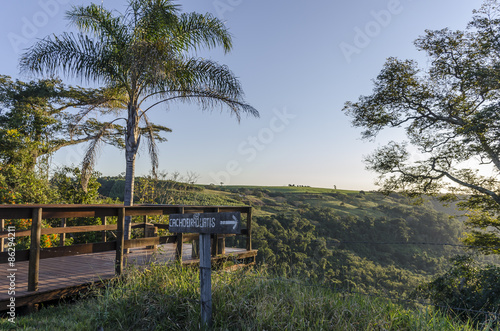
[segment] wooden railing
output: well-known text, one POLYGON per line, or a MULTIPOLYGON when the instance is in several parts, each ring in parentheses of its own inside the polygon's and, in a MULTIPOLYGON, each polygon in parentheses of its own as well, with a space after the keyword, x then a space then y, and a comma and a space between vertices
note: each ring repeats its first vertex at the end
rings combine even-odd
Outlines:
MULTIPOLYGON (((198 234, 177 234, 165 236, 146 237, 147 216, 167 215, 181 213, 230 212, 240 212, 246 215, 246 228, 242 228, 242 235, 246 236, 246 250, 252 250, 251 235, 251 228, 252 208, 245 206, 210 206, 136 205, 126 207, 122 205, 0 205, 0 217, 2 228, 0 232, 0 239, 3 246, 4 238, 8 238, 10 231, 5 226, 5 220, 14 219, 32 219, 31 229, 15 231, 15 237, 31 236, 30 248, 26 250, 15 250, 15 262, 29 260, 28 279, 28 291, 38 291, 39 259, 116 250, 115 274, 120 275, 123 271, 123 255, 125 249, 171 243, 176 243, 175 259, 182 262, 182 242, 198 239, 198 234), (69 233, 93 232, 96 231, 103 231, 102 242, 64 246, 64 236, 69 233), (145 238, 125 240, 124 235, 125 216, 144 216, 144 222, 132 224, 134 228, 144 227, 145 238), (66 226, 66 218, 101 218, 103 225, 66 226), (41 236, 47 234, 61 234, 60 247, 41 248, 41 236), (42 228, 42 219, 57 219, 61 219, 61 227, 42 228), (105 231, 116 231, 116 241, 106 241, 105 231), (106 217, 117 217, 117 224, 106 224, 106 217)), ((224 251, 224 235, 215 235, 212 248, 213 255, 224 251)), ((9 263, 9 251, 3 251, 3 247, 0 253, 0 263, 9 263)), ((156 228, 168 230, 168 224, 153 224, 156 228)))

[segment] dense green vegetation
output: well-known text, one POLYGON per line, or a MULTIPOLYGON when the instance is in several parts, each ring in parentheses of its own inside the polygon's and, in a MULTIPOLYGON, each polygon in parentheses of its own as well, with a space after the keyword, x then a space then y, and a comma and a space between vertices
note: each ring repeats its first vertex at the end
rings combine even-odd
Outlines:
MULTIPOLYGON (((230 205, 241 204, 254 206, 253 247, 259 250, 258 262, 266 266, 270 272, 285 276, 297 277, 363 293, 382 293, 399 296, 410 292, 421 283, 446 270, 449 265, 448 259, 459 252, 457 248, 448 246, 417 244, 411 243, 458 244, 463 229, 460 221, 438 212, 430 201, 420 205, 413 205, 411 200, 396 194, 388 196, 373 192, 346 191, 305 187, 291 187, 202 186, 144 177, 137 179, 136 202, 214 205, 230 205)), ((99 178, 102 185, 99 192, 103 195, 114 197, 122 196, 124 178, 99 178)), ((244 247, 244 238, 229 238, 226 244, 244 247)))
POLYGON ((365 158, 367 168, 379 174, 378 183, 382 190, 389 192, 403 192, 414 195, 429 194, 439 195, 446 200, 458 201, 458 205, 469 214, 465 223, 469 231, 464 242, 485 254, 500 254, 500 123, 498 69, 500 64, 498 55, 500 35, 500 0, 485 0, 462 30, 454 30, 444 27, 438 30, 428 30, 413 43, 427 58, 423 66, 412 60, 389 57, 374 80, 372 93, 360 96, 357 101, 347 101, 343 110, 351 117, 354 126, 362 129, 362 138, 373 139, 382 131, 390 131, 397 128, 407 136, 404 140, 390 141, 365 158))
MULTIPOLYGON (((321 286, 305 286, 299 281, 280 280, 258 272, 218 272, 213 274, 212 280, 214 313, 213 317, 214 329, 229 330, 440 330, 476 330, 470 324, 457 321, 438 313, 427 310, 408 310, 387 300, 351 294, 343 295, 321 286)), ((72 305, 62 305, 54 308, 44 309, 36 314, 18 318, 16 322, 19 329, 30 330, 97 330, 101 328, 107 330, 200 330, 199 278, 198 270, 156 265, 151 265, 146 273, 131 269, 125 277, 88 299, 79 301, 72 305)), ((3 319, 0 323, 0 328, 10 328, 10 323, 3 319)))
MULTIPOLYGON (((155 179, 149 176, 137 177, 135 197, 136 203, 189 204, 206 205, 249 205, 254 206, 253 247, 259 250, 258 262, 267 267, 270 272, 285 276, 291 276, 336 286, 338 289, 356 291, 363 293, 382 293, 399 296, 410 292, 424 281, 429 281, 436 275, 444 273, 449 266, 448 259, 461 251, 455 247, 435 245, 423 245, 411 243, 435 243, 458 244, 463 230, 461 222, 437 211, 435 201, 428 201, 421 205, 412 205, 411 200, 396 194, 388 196, 373 192, 349 191, 303 187, 277 187, 207 186, 195 185, 170 179, 166 175, 161 179, 155 179)), ((115 201, 123 195, 124 177, 93 177, 86 193, 79 186, 79 169, 65 168, 57 172, 44 187, 51 197, 37 202, 88 203, 98 203, 115 201)), ((68 239, 68 243, 99 241, 101 236, 93 234, 80 234, 68 239)), ((14 187, 9 194, 14 195, 18 202, 24 202, 23 191, 14 187)), ((243 238, 229 238, 226 244, 244 247, 243 238)), ((43 245, 48 246, 58 241, 57 235, 43 239, 43 245)), ((18 228, 29 227, 28 220, 18 220, 18 228)), ((27 247, 30 242, 25 240, 18 248, 27 247)), ((70 224, 77 225, 83 220, 73 219, 70 224)), ((46 182, 40 177, 41 184, 46 182)), ((44 226, 56 225, 48 223, 44 226)))
MULTIPOLYGON (((461 292, 456 290, 448 259, 461 251, 455 247, 423 244, 436 243, 458 244, 463 230, 461 222, 438 211, 437 202, 428 200, 416 206, 406 197, 395 194, 389 196, 374 192, 350 191, 304 187, 234 187, 191 184, 170 179, 165 175, 162 180, 147 176, 136 178, 135 202, 210 205, 250 205, 254 207, 253 228, 253 247, 259 250, 258 258, 259 268, 272 276, 255 279, 228 275, 215 281, 214 286, 221 296, 232 294, 233 303, 228 303, 230 314, 215 317, 221 327, 260 329, 327 327, 332 320, 337 319, 336 329, 356 329, 359 323, 365 327, 381 325, 388 329, 419 329, 416 325, 423 325, 425 329, 453 329, 454 322, 429 313, 403 309, 379 298, 387 297, 396 302, 420 287, 413 295, 429 298, 434 304, 443 304, 447 298, 438 301, 436 294, 448 293, 460 300, 461 292), (291 307, 296 307, 294 319, 271 319, 290 312, 291 307), (304 308, 318 305, 319 312, 312 317, 304 308), (257 302, 256 294, 271 302, 270 307, 257 302), (240 296, 244 298, 248 311, 235 308, 242 304, 240 296), (293 282, 320 285, 320 288, 297 285, 293 282), (297 279, 291 283, 283 282, 282 278, 297 279), (374 295, 380 299, 372 299, 363 294, 374 295), (252 310, 253 319, 246 319, 252 310), (446 284, 453 284, 442 292, 446 284), (432 280, 431 285, 421 285, 432 280)), ((69 307, 56 308, 58 312, 43 311, 34 317, 20 320, 21 325, 48 329, 57 314, 68 313, 68 320, 60 322, 66 325, 86 326, 109 325, 120 319, 129 329, 139 321, 145 325, 163 325, 165 310, 170 308, 161 306, 180 290, 184 291, 175 301, 180 307, 176 314, 165 315, 173 329, 196 328, 192 321, 198 321, 199 306, 190 299, 197 288, 195 276, 178 276, 175 271, 159 271, 163 278, 153 280, 166 288, 176 282, 168 279, 192 278, 183 281, 191 284, 189 292, 183 284, 176 291, 169 287, 167 296, 140 295, 122 287, 111 288, 92 299, 78 304, 90 311, 100 311, 94 319, 77 322, 79 312, 69 307), (140 307, 145 299, 153 307, 148 310, 122 310, 115 308, 131 298, 132 294, 140 307)), ((96 203, 109 202, 123 195, 124 177, 94 177, 87 193, 81 190, 78 169, 63 168, 48 181, 40 177, 57 202, 78 203, 96 203)), ((243 238, 227 238, 227 245, 244 246, 243 238)), ((14 189, 8 193, 23 202, 23 193, 14 189)), ((76 241, 96 241, 101 238, 88 237, 72 238, 76 241)), ((141 283, 146 275, 134 274, 134 282, 141 283)), ((468 296, 480 287, 471 281, 468 296)), ((496 275, 490 272, 478 278, 490 280, 496 275)), ((475 303, 484 302, 484 290, 475 303)), ((497 302, 483 308, 493 310, 497 302)), ((152 287, 152 280, 147 280, 147 286, 152 287)), ((225 302, 230 299, 223 296, 225 302)))
MULTIPOLYGON (((224 205, 241 204, 254 206, 253 247, 259 249, 258 261, 267 271, 282 277, 290 277, 335 287, 337 291, 345 291, 386 296, 396 299, 408 297, 421 299, 426 298, 439 306, 450 306, 464 309, 496 311, 497 302, 487 298, 495 296, 496 287, 485 287, 485 281, 498 278, 497 268, 491 266, 481 270, 480 265, 485 265, 485 259, 476 255, 476 260, 483 261, 468 272, 470 285, 467 289, 459 286, 462 278, 456 271, 456 262, 450 263, 450 259, 457 255, 466 253, 462 247, 459 239, 463 236, 463 218, 448 215, 461 215, 454 205, 444 206, 435 199, 423 199, 422 203, 415 204, 413 200, 398 194, 384 195, 376 192, 348 191, 319 188, 289 186, 285 187, 205 186, 184 184, 176 189, 173 183, 141 178, 142 187, 138 190, 142 195, 136 195, 136 200, 143 201, 148 192, 156 192, 161 185, 170 186, 168 194, 172 203, 220 204, 224 205), (461 295, 465 295, 468 299, 464 301, 461 295), (471 295, 477 290, 477 295, 471 295)), ((227 240, 227 245, 245 246, 243 239, 233 238, 227 240)), ((464 315, 468 318, 477 318, 475 313, 464 315)), ((158 196, 148 202, 154 202, 164 198, 158 196)), ((498 258, 486 261, 498 263, 498 258)), ((108 184, 117 179, 107 178, 108 184)))
POLYGON ((485 318, 485 315, 476 314, 478 310, 493 312, 498 312, 500 305, 500 267, 491 265, 481 268, 479 267, 477 262, 470 257, 464 256, 453 257, 453 266, 442 275, 436 278, 431 282, 419 286, 415 291, 414 296, 429 298, 434 305, 444 311, 447 311, 448 307, 456 307, 455 313, 464 320, 485 318))

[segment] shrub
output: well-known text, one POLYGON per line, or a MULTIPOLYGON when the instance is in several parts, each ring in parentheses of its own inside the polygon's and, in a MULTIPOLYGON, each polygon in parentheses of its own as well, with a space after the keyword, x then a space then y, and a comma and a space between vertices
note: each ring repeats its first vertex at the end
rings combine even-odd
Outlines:
POLYGON ((500 267, 490 265, 480 268, 471 256, 458 256, 452 259, 453 265, 444 275, 438 277, 432 281, 417 288, 414 295, 430 299, 432 303, 442 310, 448 312, 452 312, 460 317, 464 320, 469 319, 477 319, 478 322, 484 322, 484 314, 477 315, 477 311, 499 312, 500 306, 500 267))

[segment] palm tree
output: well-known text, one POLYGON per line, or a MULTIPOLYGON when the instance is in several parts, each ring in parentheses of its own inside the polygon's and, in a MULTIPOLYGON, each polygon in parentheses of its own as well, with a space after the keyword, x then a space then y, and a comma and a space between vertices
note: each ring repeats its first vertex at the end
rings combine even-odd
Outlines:
MULTIPOLYGON (((191 52, 203 48, 222 47, 227 54, 232 48, 231 36, 223 22, 209 14, 179 13, 179 5, 174 4, 172 0, 130 0, 125 13, 121 14, 94 4, 86 7, 75 7, 66 14, 70 22, 81 31, 77 34, 69 33, 48 37, 35 44, 21 57, 21 70, 48 75, 60 74, 80 78, 84 81, 102 83, 126 99, 126 130, 125 141, 126 175, 124 202, 126 206, 133 205, 135 162, 141 136, 147 137, 153 168, 157 167, 156 147, 153 126, 147 118, 148 111, 160 104, 175 100, 198 103, 205 110, 218 106, 228 108, 239 122, 242 112, 259 117, 257 110, 244 102, 240 82, 228 68, 213 61, 192 56, 191 52)), ((93 165, 96 148, 102 136, 98 136, 90 147, 84 160, 83 173, 88 174, 93 165)), ((126 223, 126 238, 129 238, 130 222, 129 218, 126 223)), ((107 129, 104 125, 103 132, 107 129)))

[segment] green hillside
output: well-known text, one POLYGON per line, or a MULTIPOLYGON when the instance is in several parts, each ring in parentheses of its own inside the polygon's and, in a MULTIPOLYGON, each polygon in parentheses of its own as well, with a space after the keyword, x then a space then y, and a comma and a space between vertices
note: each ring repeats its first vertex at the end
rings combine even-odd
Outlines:
MULTIPOLYGON (((150 178, 137 178, 136 183, 136 202, 209 205, 249 205, 254 207, 253 247, 259 249, 258 262, 280 276, 291 276, 308 279, 363 293, 387 293, 397 295, 411 292, 417 285, 448 269, 448 258, 463 251, 455 247, 434 244, 459 244, 459 238, 463 232, 462 223, 437 210, 435 204, 430 200, 416 206, 408 198, 395 194, 387 196, 376 192, 355 191, 293 186, 279 187, 194 185, 154 180, 150 178)), ((119 196, 123 178, 101 178, 101 194, 115 198, 119 196)), ((229 238, 226 245, 244 247, 243 239, 229 238)))
MULTIPOLYGON (((259 250, 256 268, 236 272, 214 271, 212 281, 215 329, 240 330, 327 329, 340 330, 472 330, 498 327, 493 320, 484 320, 484 315, 474 315, 470 321, 467 315, 455 318, 416 302, 410 295, 419 285, 449 270, 449 258, 461 252, 461 248, 441 244, 458 244, 463 229, 461 221, 440 212, 447 209, 430 199, 419 205, 396 193, 388 196, 379 193, 304 187, 273 187, 196 185, 141 177, 136 179, 135 202, 206 205, 251 205, 254 209, 252 247, 259 250)), ((64 330, 116 329, 145 330, 161 329, 200 330, 199 277, 197 270, 152 264, 147 271, 129 270, 124 277, 74 304, 43 309, 36 314, 16 318, 17 327, 26 330, 53 330, 55 325, 64 330)), ((101 198, 119 199, 123 191, 123 177, 104 177, 99 179, 101 198)), ((227 246, 245 246, 244 238, 227 238, 227 246)), ((472 274, 473 282, 465 284, 474 292, 478 283, 472 274)), ((486 271, 486 285, 498 273, 486 271)), ((5 319, 1 319, 0 329, 12 326, 5 319)))

